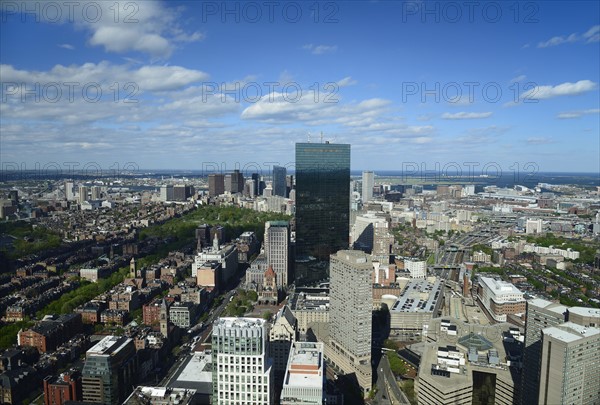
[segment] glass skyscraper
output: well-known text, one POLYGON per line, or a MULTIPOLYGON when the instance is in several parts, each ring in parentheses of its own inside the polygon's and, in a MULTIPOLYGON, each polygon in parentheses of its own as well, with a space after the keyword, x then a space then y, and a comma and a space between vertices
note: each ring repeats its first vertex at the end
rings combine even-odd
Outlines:
POLYGON ((273 195, 278 196, 286 197, 286 167, 274 166, 273 171, 272 183, 273 195))
POLYGON ((297 286, 312 285, 329 278, 329 256, 339 250, 348 249, 349 241, 350 171, 350 144, 313 143, 296 143, 296 239, 295 282, 297 286))

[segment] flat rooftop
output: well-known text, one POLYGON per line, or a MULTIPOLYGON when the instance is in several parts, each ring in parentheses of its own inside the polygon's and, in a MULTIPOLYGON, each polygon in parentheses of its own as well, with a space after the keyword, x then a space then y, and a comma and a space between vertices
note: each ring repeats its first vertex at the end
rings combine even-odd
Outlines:
POLYGON ((297 342, 293 345, 288 364, 284 382, 284 386, 303 387, 323 387, 323 353, 324 347, 322 343, 304 342, 297 342))
POLYGON ((127 345, 132 339, 128 338, 124 336, 107 336, 100 341, 95 345, 87 351, 87 355, 109 355, 118 353, 121 349, 127 345))
POLYGON ((598 308, 582 307, 570 307, 572 308, 568 308, 569 313, 573 313, 582 316, 589 317, 600 318, 600 309, 598 308))
POLYGON ((330 301, 330 296, 326 293, 317 293, 313 294, 301 293, 296 293, 291 297, 290 302, 290 307, 292 311, 297 310, 328 310, 330 301))
POLYGON ((433 312, 437 302, 442 295, 442 289, 443 285, 440 278, 429 278, 424 280, 411 280, 405 287, 397 301, 395 302, 390 311, 403 312, 433 312))
POLYGON ((544 335, 549 336, 566 343, 576 342, 581 339, 593 336, 600 335, 600 329, 593 327, 585 327, 571 322, 567 322, 557 326, 550 327, 543 329, 544 335))
POLYGON ((177 378, 177 382, 203 382, 212 383, 212 354, 209 352, 195 352, 194 354, 177 378))

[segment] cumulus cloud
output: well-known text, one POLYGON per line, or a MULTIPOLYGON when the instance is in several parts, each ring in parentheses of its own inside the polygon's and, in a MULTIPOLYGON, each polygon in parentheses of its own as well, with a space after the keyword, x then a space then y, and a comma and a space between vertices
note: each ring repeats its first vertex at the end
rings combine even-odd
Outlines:
POLYGON ((74 46, 70 44, 65 43, 63 44, 62 44, 57 45, 61 48, 69 50, 74 50, 75 48, 74 46))
POLYGON ((344 87, 354 85, 358 83, 358 82, 349 76, 342 79, 337 82, 338 87, 344 87))
POLYGON ((574 83, 567 82, 554 86, 550 85, 536 86, 522 94, 521 99, 526 100, 532 100, 547 99, 562 96, 566 96, 579 95, 597 88, 597 83, 589 80, 581 80, 574 83))

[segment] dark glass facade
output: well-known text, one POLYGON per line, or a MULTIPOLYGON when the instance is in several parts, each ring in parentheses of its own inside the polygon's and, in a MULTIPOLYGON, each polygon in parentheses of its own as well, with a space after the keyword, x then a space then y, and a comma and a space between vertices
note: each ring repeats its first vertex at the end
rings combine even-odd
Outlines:
POLYGON ((350 172, 350 144, 312 143, 297 143, 296 148, 296 243, 295 282, 297 286, 309 286, 329 278, 329 256, 339 250, 348 248, 349 242, 350 172))
POLYGON ((286 167, 274 166, 273 169, 272 185, 273 191, 273 195, 278 196, 286 197, 286 167))

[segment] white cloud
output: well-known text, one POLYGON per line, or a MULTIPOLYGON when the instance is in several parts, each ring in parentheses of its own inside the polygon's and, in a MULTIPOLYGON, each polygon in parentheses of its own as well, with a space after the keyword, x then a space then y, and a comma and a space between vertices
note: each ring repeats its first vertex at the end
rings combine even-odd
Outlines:
POLYGON ((578 95, 596 89, 598 83, 588 80, 580 80, 575 83, 567 82, 554 86, 551 85, 537 86, 523 93, 521 97, 522 100, 536 100, 545 99, 562 96, 567 96, 578 95))
POLYGON ((520 82, 524 81, 526 79, 526 75, 520 75, 515 77, 510 80, 511 83, 520 82))
POLYGON ((538 43, 538 48, 543 48, 560 45, 566 43, 571 43, 575 42, 579 40, 578 36, 575 34, 570 34, 570 35, 566 37, 562 36, 556 36, 546 41, 538 43))
POLYGON ((591 27, 587 32, 583 34, 583 36, 586 40, 587 43, 598 42, 600 41, 600 25, 596 25, 592 27, 591 27))
POLYGON ((553 37, 546 41, 539 42, 537 46, 539 48, 545 48, 559 45, 567 43, 583 42, 587 43, 591 43, 600 41, 600 25, 593 26, 581 36, 576 33, 573 33, 567 36, 557 36, 553 37))
POLYGON ((338 87, 344 87, 354 85, 358 83, 358 82, 349 76, 342 79, 337 82, 338 87))
POLYGON ((474 119, 478 119, 487 118, 491 116, 493 112, 482 112, 478 113, 472 112, 459 112, 457 113, 446 113, 442 114, 441 118, 451 120, 474 119))
POLYGON ((585 115, 600 114, 600 109, 589 109, 585 110, 575 111, 566 112, 562 112, 557 115, 557 118, 562 119, 568 119, 579 118, 585 115))
POLYGON ((338 47, 335 45, 319 45, 307 44, 302 47, 302 48, 311 52, 311 53, 315 55, 319 55, 336 52, 338 47))
POLYGON ((70 44, 65 43, 63 44, 62 44, 57 45, 61 48, 70 50, 74 50, 75 48, 74 46, 70 44))

